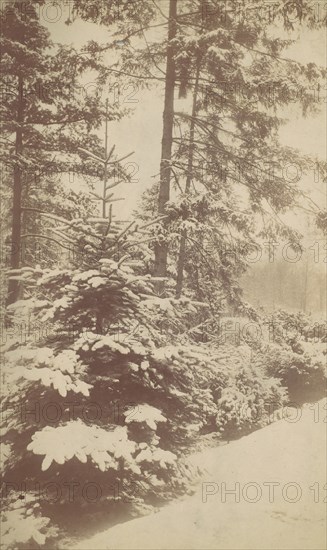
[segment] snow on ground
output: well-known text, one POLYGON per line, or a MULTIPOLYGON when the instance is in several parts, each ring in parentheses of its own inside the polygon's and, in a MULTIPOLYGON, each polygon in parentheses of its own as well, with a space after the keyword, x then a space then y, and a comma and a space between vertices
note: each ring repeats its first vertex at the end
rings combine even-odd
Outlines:
POLYGON ((197 454, 194 458, 194 462, 207 469, 208 473, 197 488, 196 494, 168 505, 157 513, 118 525, 87 540, 82 541, 72 550, 123 550, 156 550, 206 549, 229 550, 318 550, 327 548, 326 531, 326 504, 327 500, 326 465, 327 399, 312 405, 307 405, 269 426, 235 442, 197 454))

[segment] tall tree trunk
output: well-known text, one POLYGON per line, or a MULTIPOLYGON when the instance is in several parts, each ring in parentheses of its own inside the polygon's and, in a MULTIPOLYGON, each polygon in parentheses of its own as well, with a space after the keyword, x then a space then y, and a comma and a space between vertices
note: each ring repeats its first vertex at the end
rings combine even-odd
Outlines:
MULTIPOLYGON (((22 182, 21 157, 23 150, 23 131, 22 127, 23 119, 23 78, 20 74, 18 78, 18 95, 17 118, 17 124, 15 146, 15 157, 13 179, 13 202, 12 215, 11 252, 11 259, 10 263, 11 269, 18 269, 20 266, 20 258, 22 250, 22 242, 21 238, 22 224, 22 203, 22 182)), ((7 303, 11 304, 18 300, 20 291, 20 286, 18 281, 10 280, 8 287, 8 294, 7 303)))
MULTIPOLYGON (((197 61, 197 65, 196 76, 193 94, 192 116, 191 120, 190 129, 189 154, 188 159, 187 174, 185 188, 185 194, 187 195, 190 190, 192 179, 194 152, 195 117, 197 112, 196 108, 198 92, 200 69, 200 57, 197 61)), ((176 298, 180 298, 183 286, 184 272, 184 267, 186 255, 186 249, 187 233, 186 229, 182 229, 181 238, 178 258, 177 269, 176 298)))
MULTIPOLYGON (((160 180, 158 204, 158 210, 159 214, 163 214, 165 210, 165 206, 170 197, 171 161, 173 137, 174 105, 175 77, 174 47, 171 42, 176 36, 176 26, 177 4, 178 0, 170 0, 169 9, 168 38, 165 88, 165 94, 163 118, 163 129, 160 172, 160 180)), ((161 242, 155 243, 155 254, 154 275, 158 277, 166 277, 167 268, 168 244, 161 242)))
POLYGON ((304 281, 302 297, 302 308, 305 314, 307 312, 307 308, 308 288, 308 257, 306 257, 305 269, 304 274, 304 281))

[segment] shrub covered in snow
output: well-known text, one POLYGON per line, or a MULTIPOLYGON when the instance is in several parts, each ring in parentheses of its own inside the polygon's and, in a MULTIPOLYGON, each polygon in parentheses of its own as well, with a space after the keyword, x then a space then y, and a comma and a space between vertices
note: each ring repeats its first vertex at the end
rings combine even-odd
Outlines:
POLYGON ((13 492, 5 500, 4 512, 1 518, 1 532, 0 547, 4 550, 15 550, 17 547, 30 548, 32 543, 34 547, 42 547, 49 540, 53 539, 57 534, 57 529, 50 525, 50 518, 43 516, 39 510, 40 506, 34 494, 30 493, 24 494, 13 492))
POLYGON ((259 354, 260 360, 265 366, 265 370, 268 375, 278 378, 288 390, 290 399, 300 405, 305 401, 312 399, 319 399, 325 395, 327 378, 326 365, 326 337, 327 331, 326 322, 322 320, 318 321, 302 312, 292 313, 283 310, 279 310, 265 318, 264 323, 267 329, 268 338, 261 344, 259 354))
POLYGON ((317 343, 327 341, 327 322, 324 320, 315 320, 309 315, 303 312, 291 313, 280 309, 265 317, 264 323, 268 328, 272 340, 277 344, 284 345, 288 345, 296 352, 301 351, 301 344, 303 341, 317 343))
POLYGON ((94 484, 98 491, 95 505, 112 507, 121 501, 128 507, 158 502, 174 496, 188 484, 191 473, 183 462, 183 454, 197 437, 206 430, 217 414, 216 400, 227 383, 224 360, 219 364, 221 352, 214 352, 203 345, 189 346, 182 335, 197 311, 190 300, 158 297, 155 293, 155 283, 134 264, 133 257, 121 258, 113 245, 118 231, 113 223, 108 234, 99 228, 99 238, 105 241, 104 252, 93 254, 91 268, 89 254, 79 266, 55 270, 30 269, 26 277, 26 287, 34 298, 18 302, 11 308, 12 316, 27 325, 23 343, 17 334, 6 345, 3 377, 6 390, 3 403, 4 417, 3 439, 9 450, 4 472, 5 484, 14 479, 18 487, 23 483, 33 490, 36 484, 57 487, 59 493, 54 500, 40 498, 40 513, 52 516, 52 504, 90 509, 83 487, 88 483, 94 484))
MULTIPOLYGON (((132 255, 121 256, 122 250, 114 246, 118 230, 112 222, 107 232, 101 224, 90 229, 90 250, 79 265, 56 270, 30 269, 24 277, 32 298, 18 302, 11 308, 13 317, 27 325, 23 342, 16 336, 6 344, 3 380, 6 390, 3 405, 5 421, 3 433, 6 450, 4 474, 5 483, 14 479, 16 486, 26 482, 27 490, 34 490, 35 483, 56 488, 56 499, 40 498, 39 517, 31 511, 38 539, 42 543, 42 527, 54 504, 90 512, 90 499, 84 485, 97 489, 92 501, 92 517, 98 504, 102 512, 122 504, 128 510, 142 509, 175 496, 189 485, 193 474, 183 461, 184 455, 201 436, 216 430, 227 439, 267 424, 271 410, 280 407, 286 399, 286 393, 277 380, 266 375, 262 360, 253 366, 251 346, 194 342, 188 335, 189 326, 195 326, 201 304, 184 299, 156 296, 156 281, 146 274, 132 255), (102 244, 101 250, 92 241, 96 232, 102 244)), ((282 375, 278 370, 270 375, 282 375)))
POLYGON ((284 386, 288 388, 290 399, 300 404, 311 399, 316 399, 323 396, 326 391, 327 376, 326 363, 326 345, 317 343, 303 342, 300 349, 302 353, 296 353, 290 349, 286 349, 276 345, 270 345, 265 355, 267 372, 272 376, 279 378, 284 386))
POLYGON ((222 394, 217 403, 218 407, 218 412, 216 418, 216 423, 219 431, 224 438, 232 439, 239 436, 261 427, 270 422, 272 412, 280 407, 287 402, 288 398, 287 391, 276 378, 269 378, 263 374, 262 364, 255 368, 248 364, 232 374, 227 387, 223 389, 222 394))

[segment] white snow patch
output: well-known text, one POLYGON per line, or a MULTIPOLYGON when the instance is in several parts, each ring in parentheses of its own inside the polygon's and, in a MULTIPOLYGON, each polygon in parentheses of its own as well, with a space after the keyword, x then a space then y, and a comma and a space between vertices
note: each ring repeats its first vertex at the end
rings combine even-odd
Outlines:
POLYGON ((313 550, 326 549, 326 506, 324 502, 326 482, 326 418, 327 399, 318 403, 299 409, 297 421, 285 418, 233 443, 197 454, 193 459, 194 464, 206 469, 207 473, 194 495, 168 505, 157 513, 118 525, 87 540, 82 540, 70 550, 177 550, 199 550, 203 548, 214 550, 313 550), (275 484, 274 497, 269 499, 269 485, 275 484), (259 496, 256 502, 256 488, 259 496), (321 490, 318 498, 317 487, 321 490))

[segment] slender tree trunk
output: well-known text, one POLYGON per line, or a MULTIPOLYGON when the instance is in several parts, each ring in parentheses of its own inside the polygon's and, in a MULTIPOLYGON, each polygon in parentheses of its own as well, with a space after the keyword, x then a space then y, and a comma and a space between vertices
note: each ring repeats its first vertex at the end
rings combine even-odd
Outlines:
MULTIPOLYGON (((158 210, 159 214, 163 214, 165 210, 165 206, 170 197, 171 161, 173 137, 174 106, 175 76, 174 47, 171 42, 176 36, 176 26, 177 4, 178 0, 170 0, 169 9, 168 38, 166 70, 165 93, 163 119, 163 129, 160 172, 160 180, 158 204, 158 210)), ((155 243, 155 254, 154 275, 158 277, 166 277, 167 268, 168 244, 161 242, 155 243)))
POLYGON ((308 284, 308 258, 306 258, 305 268, 304 277, 303 299, 302 302, 302 308, 305 314, 307 312, 308 284))
MULTIPOLYGON (((20 259, 22 248, 22 242, 21 238, 22 228, 22 178, 21 161, 20 157, 23 151, 23 131, 22 127, 23 119, 23 78, 20 74, 18 78, 18 96, 17 119, 17 124, 15 146, 15 158, 13 180, 13 197, 12 220, 11 247, 11 261, 10 263, 11 269, 18 269, 20 266, 20 259)), ((20 286, 18 281, 10 280, 8 287, 8 294, 7 303, 11 304, 18 300, 20 292, 20 286)))
MULTIPOLYGON (((196 108, 198 92, 200 69, 200 59, 198 59, 197 66, 196 76, 193 94, 192 117, 190 127, 190 134, 189 151, 186 182, 185 187, 185 194, 187 195, 190 190, 192 179, 194 152, 194 142, 195 126, 196 108)), ((186 255, 186 251, 187 233, 186 229, 182 229, 177 268, 176 298, 180 298, 183 286, 184 272, 184 267, 186 255)))

